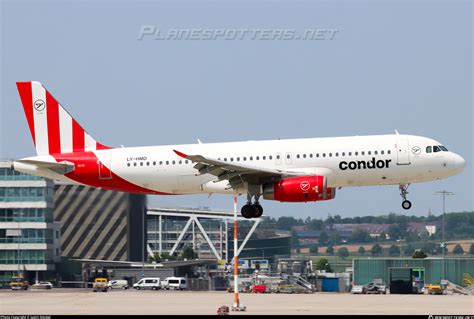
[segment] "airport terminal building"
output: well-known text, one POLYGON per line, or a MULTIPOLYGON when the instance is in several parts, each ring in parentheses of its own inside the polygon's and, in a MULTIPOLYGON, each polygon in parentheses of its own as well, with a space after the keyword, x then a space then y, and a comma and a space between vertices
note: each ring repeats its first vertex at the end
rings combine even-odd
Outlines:
POLYGON ((54 203, 54 185, 52 181, 18 172, 11 169, 11 162, 0 162, 0 287, 10 282, 11 275, 21 274, 31 282, 54 276, 56 265, 60 260, 60 225, 54 221, 53 213, 54 203))

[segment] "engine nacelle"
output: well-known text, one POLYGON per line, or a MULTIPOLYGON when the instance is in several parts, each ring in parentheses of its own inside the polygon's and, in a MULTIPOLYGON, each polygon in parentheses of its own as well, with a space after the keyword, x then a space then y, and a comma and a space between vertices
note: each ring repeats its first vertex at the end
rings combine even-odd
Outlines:
POLYGON ((287 178, 271 183, 263 184, 263 199, 276 200, 283 202, 298 202, 319 201, 333 199, 335 196, 335 189, 333 188, 327 187, 327 179, 323 176, 304 176, 300 177, 287 178))

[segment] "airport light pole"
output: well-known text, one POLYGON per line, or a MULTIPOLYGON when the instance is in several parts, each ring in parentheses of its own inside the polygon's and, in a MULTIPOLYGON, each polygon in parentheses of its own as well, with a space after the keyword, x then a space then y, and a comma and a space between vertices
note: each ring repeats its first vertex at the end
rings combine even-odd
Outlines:
POLYGON ((234 301, 233 306, 232 308, 236 310, 239 309, 240 305, 238 293, 238 239, 238 231, 237 226, 238 228, 237 213, 237 195, 234 195, 234 301))
POLYGON ((448 192, 450 191, 442 190, 444 191, 438 191, 433 194, 434 195, 442 195, 443 197, 443 208, 442 229, 442 241, 441 245, 443 257, 442 264, 442 273, 443 279, 446 279, 445 272, 445 251, 446 247, 445 238, 445 206, 445 197, 447 196, 456 195, 452 192, 448 192))

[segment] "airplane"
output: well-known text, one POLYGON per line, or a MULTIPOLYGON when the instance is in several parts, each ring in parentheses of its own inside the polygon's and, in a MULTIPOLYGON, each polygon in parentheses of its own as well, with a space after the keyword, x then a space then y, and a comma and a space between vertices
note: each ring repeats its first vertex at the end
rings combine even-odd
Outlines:
POLYGON ((233 142, 227 143, 206 143, 141 147, 109 147, 95 140, 38 81, 17 82, 17 86, 37 155, 15 160, 11 167, 18 171, 47 178, 116 191, 158 195, 210 194, 247 194, 247 202, 241 209, 241 215, 246 218, 258 218, 264 213, 259 198, 284 202, 314 202, 335 199, 336 190, 347 187, 380 185, 399 185, 403 209, 410 209, 413 204, 407 199, 408 187, 411 183, 426 182, 446 178, 464 171, 465 161, 461 156, 450 151, 438 141, 425 137, 400 134, 357 136, 233 142))

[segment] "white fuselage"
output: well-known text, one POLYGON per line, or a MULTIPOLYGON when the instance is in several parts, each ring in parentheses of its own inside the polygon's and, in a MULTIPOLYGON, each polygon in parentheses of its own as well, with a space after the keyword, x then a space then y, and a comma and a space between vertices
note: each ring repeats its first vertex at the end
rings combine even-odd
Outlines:
MULTIPOLYGON (((99 151, 95 151, 98 158, 112 171, 127 181, 145 188, 161 192, 176 194, 222 193, 233 193, 237 190, 228 189, 226 181, 213 183, 216 177, 209 174, 198 175, 193 163, 178 156, 173 150, 178 150, 188 154, 202 154, 220 160, 259 167, 306 172, 310 175, 323 175, 327 177, 329 187, 365 186, 374 185, 404 184, 442 179, 460 172, 464 167, 464 160, 457 154, 447 151, 442 151, 427 153, 426 148, 430 146, 441 146, 439 142, 424 137, 394 134, 388 135, 341 137, 218 143, 121 148, 99 151)), ((65 179, 61 174, 55 177, 65 179)))

